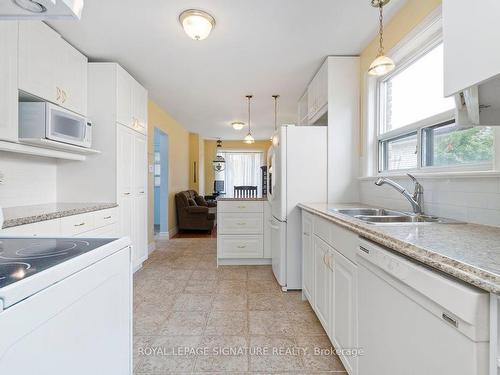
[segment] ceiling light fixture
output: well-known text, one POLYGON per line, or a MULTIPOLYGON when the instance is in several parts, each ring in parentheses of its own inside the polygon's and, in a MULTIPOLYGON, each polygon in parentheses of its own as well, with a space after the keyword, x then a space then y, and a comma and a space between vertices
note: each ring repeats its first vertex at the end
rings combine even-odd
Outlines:
POLYGON ((188 36, 195 40, 202 40, 207 38, 214 27, 216 23, 214 18, 206 12, 199 10, 194 9, 190 9, 182 12, 179 17, 179 20, 184 30, 188 36))
POLYGON ((281 95, 275 95, 271 96, 274 98, 274 133, 272 137, 271 136, 271 140, 274 146, 277 146, 279 143, 278 133, 277 129, 277 125, 278 105, 278 100, 280 96, 281 95))
POLYGON ((47 11, 47 8, 42 4, 36 1, 32 0, 13 0, 14 3, 21 8, 27 11, 34 13, 43 13, 47 11))
POLYGON ((219 152, 221 152, 222 148, 222 142, 219 138, 219 140, 217 140, 216 151, 216 156, 214 160, 212 162, 213 168, 215 172, 220 172, 224 170, 225 168, 226 162, 224 158, 219 152))
POLYGON ((256 141, 255 140, 251 133, 251 104, 250 104, 253 97, 253 95, 247 95, 246 97, 248 101, 248 133, 245 137, 243 142, 247 144, 252 144, 256 141))
POLYGON ((378 53, 376 58, 371 64, 368 71, 370 75, 378 76, 382 76, 392 71, 395 67, 395 63, 388 57, 384 55, 383 38, 383 7, 388 4, 391 0, 371 0, 371 6, 379 8, 379 46, 378 53))
POLYGON ((245 125, 244 123, 239 121, 234 121, 236 122, 232 122, 231 124, 234 130, 242 130, 245 125))

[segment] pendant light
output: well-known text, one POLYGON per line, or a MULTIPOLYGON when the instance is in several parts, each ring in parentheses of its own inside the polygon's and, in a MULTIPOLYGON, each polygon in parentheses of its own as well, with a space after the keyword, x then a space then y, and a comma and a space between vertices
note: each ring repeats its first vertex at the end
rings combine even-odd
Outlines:
POLYGON ((216 152, 216 156, 214 160, 212 162, 213 168, 215 172, 220 172, 224 170, 225 168, 226 162, 223 156, 218 154, 219 152, 222 148, 222 142, 219 138, 219 140, 217 140, 216 152))
POLYGON ((388 57, 384 55, 383 38, 383 7, 388 4, 391 0, 371 0, 371 6, 379 8, 379 45, 378 54, 375 60, 371 64, 368 71, 370 75, 378 76, 382 76, 392 71, 395 67, 395 63, 388 57))
POLYGON ((245 137, 243 141, 244 143, 248 144, 252 144, 255 142, 254 138, 251 133, 251 109, 250 104, 251 100, 253 97, 253 95, 247 95, 246 97, 248 101, 248 133, 245 137))
POLYGON ((197 41, 202 40, 207 38, 214 27, 216 23, 214 17, 207 13, 201 10, 193 9, 189 9, 182 12, 179 17, 179 20, 184 30, 188 36, 197 41))
POLYGON ((278 103, 278 98, 281 96, 279 95, 272 95, 272 96, 274 99, 274 133, 272 137, 271 136, 271 140, 274 146, 276 146, 279 144, 279 140, 277 132, 278 131, 277 127, 277 123, 278 103))

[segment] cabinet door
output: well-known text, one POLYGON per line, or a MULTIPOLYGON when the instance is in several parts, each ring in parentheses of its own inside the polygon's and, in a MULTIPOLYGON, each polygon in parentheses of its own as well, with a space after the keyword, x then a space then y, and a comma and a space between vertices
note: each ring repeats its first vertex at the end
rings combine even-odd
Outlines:
POLYGON ((12 21, 8 22, 0 22, 0 82, 3 82, 0 86, 0 139, 14 141, 18 141, 18 47, 18 23, 12 21))
POLYGON ((134 151, 133 155, 134 161, 134 193, 139 194, 145 194, 147 189, 147 141, 145 136, 140 134, 134 134, 134 151))
MULTIPOLYGON (((332 323, 332 328, 334 332, 335 341, 339 348, 353 348, 357 347, 357 266, 334 249, 333 253, 334 283, 334 297, 332 323)), ((357 365, 355 357, 347 356, 342 359, 349 373, 356 373, 357 365)))
POLYGON ((116 110, 117 122, 128 127, 132 127, 132 114, 133 98, 132 100, 133 81, 132 77, 121 67, 117 64, 117 78, 116 76, 117 84, 116 82, 117 90, 117 106, 116 110))
POLYGON ((302 242, 303 264, 303 291, 305 295, 311 304, 314 304, 314 256, 312 240, 312 217, 308 214, 304 212, 302 216, 302 242))
POLYGON ((139 265, 147 259, 148 255, 147 232, 147 202, 147 194, 141 194, 134 199, 134 215, 133 215, 135 235, 134 236, 133 263, 134 267, 138 267, 139 265))
POLYGON ((314 237, 313 241, 314 247, 314 308, 316 313, 326 332, 330 333, 331 311, 331 296, 332 292, 331 288, 332 274, 332 270, 328 267, 327 258, 329 255, 329 246, 318 237, 314 237))
POLYGON ((66 42, 61 39, 61 57, 64 64, 59 65, 63 65, 58 71, 57 77, 60 76, 60 84, 56 85, 62 90, 60 104, 64 107, 75 112, 83 115, 87 115, 87 58, 77 50, 66 42))
POLYGON ((134 170, 134 144, 135 144, 133 132, 127 128, 121 125, 117 125, 117 188, 119 196, 131 196, 135 185, 133 172, 134 170))
POLYGON ((61 95, 56 83, 55 73, 60 69, 64 69, 60 61, 61 45, 61 39, 59 35, 49 27, 42 22, 22 21, 19 24, 19 89, 26 92, 55 103, 59 102, 61 95))
POLYGON ((497 75, 500 74, 500 50, 498 46, 500 31, 500 24, 497 19, 500 12, 500 2, 496 0, 469 1, 463 0, 443 0, 444 65, 444 86, 445 96, 449 96, 497 75))
POLYGON ((134 198, 131 196, 121 196, 118 200, 120 221, 119 219, 119 235, 122 237, 127 236, 131 239, 132 243, 132 248, 134 252, 135 246, 135 234, 133 230, 135 225, 134 210, 134 198))
POLYGON ((264 216, 263 231, 264 251, 263 258, 272 258, 271 234, 271 225, 272 221, 271 208, 269 202, 264 202, 264 216))
POLYGON ((133 82, 134 86, 132 94, 133 104, 133 113, 134 129, 144 134, 147 134, 147 117, 148 95, 147 91, 144 87, 134 80, 133 82))

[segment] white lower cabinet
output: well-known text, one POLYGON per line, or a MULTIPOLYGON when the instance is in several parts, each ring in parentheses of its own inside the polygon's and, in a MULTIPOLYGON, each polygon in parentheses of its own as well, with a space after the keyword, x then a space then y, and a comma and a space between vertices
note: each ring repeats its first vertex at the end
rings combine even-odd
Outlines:
POLYGON ((220 258, 230 258, 234 259, 249 258, 263 258, 263 235, 221 235, 218 239, 218 246, 220 253, 220 258))
POLYGON ((331 222, 303 210, 302 218, 303 279, 302 283, 303 295, 307 298, 335 348, 346 353, 338 355, 347 371, 351 375, 357 374, 357 357, 349 355, 350 349, 358 348, 358 309, 357 298, 358 294, 357 265, 350 259, 358 242, 357 235, 331 222))

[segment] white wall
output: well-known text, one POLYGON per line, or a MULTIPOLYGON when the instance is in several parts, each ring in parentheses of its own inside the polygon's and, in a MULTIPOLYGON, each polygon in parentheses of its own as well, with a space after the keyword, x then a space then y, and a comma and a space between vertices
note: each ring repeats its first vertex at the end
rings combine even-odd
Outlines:
MULTIPOLYGON (((472 177, 434 178, 427 177, 418 179, 424 187, 424 203, 425 213, 440 216, 486 225, 500 226, 500 177, 472 177)), ((379 187, 374 185, 375 178, 360 180, 360 198, 362 203, 389 208, 411 211, 411 207, 408 201, 394 189, 386 185, 379 187)), ((413 185, 406 176, 398 178, 392 178, 412 192, 413 185)))
POLYGON ((4 152, 0 152, 0 173, 4 175, 0 184, 0 206, 7 207, 38 204, 55 202, 57 194, 56 187, 57 165, 56 159, 54 159, 4 152))

